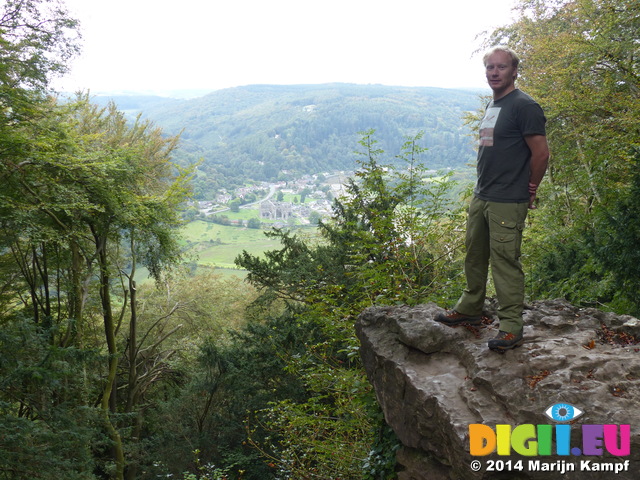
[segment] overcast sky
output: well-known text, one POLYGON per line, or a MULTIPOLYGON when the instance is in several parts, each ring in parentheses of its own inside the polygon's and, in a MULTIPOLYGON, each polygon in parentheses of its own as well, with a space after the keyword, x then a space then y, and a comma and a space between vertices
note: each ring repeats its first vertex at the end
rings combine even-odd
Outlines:
POLYGON ((493 0, 489 2, 474 0, 164 0, 64 0, 73 16, 80 20, 83 39, 83 55, 73 61, 71 73, 55 83, 56 89, 68 91, 90 90, 93 95, 106 91, 127 90, 157 92, 175 89, 216 89, 253 84, 310 84, 334 82, 407 86, 464 87, 486 87, 480 55, 473 52, 481 46, 477 34, 511 22, 515 0, 493 0))

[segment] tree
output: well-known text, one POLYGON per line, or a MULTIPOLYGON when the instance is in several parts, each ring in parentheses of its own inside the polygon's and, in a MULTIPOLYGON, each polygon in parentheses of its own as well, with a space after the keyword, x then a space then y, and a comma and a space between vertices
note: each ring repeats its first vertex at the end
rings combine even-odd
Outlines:
MULTIPOLYGON (((130 354, 138 353, 135 271, 139 261, 157 280, 165 269, 180 259, 175 227, 181 223, 177 207, 184 201, 190 172, 178 170, 169 160, 178 138, 167 138, 149 122, 137 121, 130 125, 114 105, 104 108, 93 106, 84 95, 76 101, 59 107, 51 105, 50 114, 24 130, 36 136, 39 131, 46 133, 32 145, 32 154, 20 163, 6 163, 5 177, 10 188, 3 192, 6 208, 2 212, 2 225, 14 233, 6 239, 17 273, 6 279, 16 282, 10 293, 22 301, 23 311, 48 337, 52 345, 73 348, 88 345, 105 350, 106 370, 99 402, 104 426, 112 442, 117 478, 123 478, 125 467, 124 450, 121 437, 113 419, 117 409, 117 376, 120 359, 117 336, 121 329, 129 329, 130 354), (99 317, 102 321, 104 339, 101 343, 93 334, 94 323, 99 317), (88 313, 85 307, 94 297, 100 299, 88 313)), ((139 376, 136 371, 137 360, 132 355, 128 382, 125 387, 129 392, 127 408, 134 409, 137 397, 131 393, 140 388, 139 376)))
POLYGON ((301 191, 300 198, 300 203, 303 204, 305 203, 307 196, 311 194, 313 192, 307 187, 306 187, 301 191))
POLYGON ((308 218, 311 225, 318 225, 322 217, 320 213, 314 210, 312 211, 311 211, 308 218))
POLYGON ((64 143, 64 134, 54 120, 57 114, 52 112, 52 102, 47 101, 45 90, 51 76, 65 72, 67 68, 66 62, 78 51, 78 40, 77 21, 69 17, 64 7, 57 2, 46 0, 6 0, 0 11, 0 134, 0 175, 4 186, 0 194, 0 208, 11 205, 11 193, 16 191, 12 182, 22 166, 29 164, 31 159, 42 155, 43 150, 53 151, 64 143))
POLYGON ((78 21, 70 17, 64 5, 58 0, 6 0, 0 15, 0 95, 3 100, 25 88, 40 90, 47 86, 52 75, 60 75, 67 71, 68 61, 79 52, 78 41, 80 37, 78 29, 78 21))
POLYGON ((636 151, 636 156, 633 166, 635 170, 631 184, 612 205, 608 205, 597 217, 596 227, 593 231, 593 235, 588 244, 596 261, 610 276, 616 292, 612 299, 612 304, 618 309, 635 316, 640 315, 640 300, 638 296, 640 289, 640 251, 637 247, 640 237, 640 151, 636 151))
POLYGON ((100 423, 98 410, 90 407, 97 392, 94 386, 99 380, 95 374, 100 360, 98 353, 51 345, 48 335, 29 319, 19 315, 11 316, 3 311, 0 335, 0 345, 2 349, 2 361, 0 365, 0 428, 4 433, 0 439, 0 478, 22 480, 37 478, 48 480, 64 479, 77 480, 92 478, 95 467, 94 454, 96 450, 103 448, 104 440, 92 426, 100 423))
POLYGON ((229 207, 231 211, 236 213, 240 211, 241 200, 236 198, 236 199, 233 200, 229 202, 229 207))
POLYGON ((120 436, 110 419, 110 414, 116 411, 116 378, 119 360, 116 336, 120 328, 127 301, 130 309, 129 334, 129 376, 127 386, 129 392, 126 411, 132 411, 141 397, 137 392, 140 386, 137 368, 141 350, 137 340, 137 304, 135 274, 138 257, 157 281, 166 266, 176 263, 179 258, 175 227, 180 224, 177 207, 185 200, 188 171, 174 177, 174 166, 169 160, 178 138, 165 138, 160 130, 139 119, 131 126, 113 104, 105 109, 100 109, 81 100, 78 118, 79 142, 83 149, 78 152, 81 161, 85 161, 91 166, 92 178, 74 179, 87 192, 93 211, 79 216, 94 243, 91 258, 95 259, 99 279, 99 290, 109 366, 101 401, 106 426, 115 448, 116 478, 123 478, 125 462, 120 436), (121 293, 125 301, 120 315, 114 315, 112 293, 112 275, 127 271, 118 263, 124 239, 129 240, 130 270, 126 275, 128 281, 121 293))
MULTIPOLYGON (((282 322, 277 325, 261 318, 269 312, 261 312, 260 318, 247 312, 246 308, 256 298, 256 292, 240 279, 208 272, 192 276, 172 276, 161 290, 146 284, 139 293, 144 300, 144 315, 140 321, 146 330, 164 315, 168 307, 177 307, 164 328, 165 333, 181 324, 180 330, 166 340, 164 350, 176 350, 168 369, 171 377, 152 387, 144 398, 146 420, 140 445, 139 460, 145 471, 161 476, 170 473, 177 477, 185 471, 195 471, 193 451, 198 450, 198 460, 203 468, 216 466, 233 471, 236 475, 228 478, 264 479, 269 470, 250 447, 243 443, 246 438, 244 420, 248 413, 266 407, 269 401, 277 397, 279 388, 296 389, 289 384, 289 375, 282 371, 282 351, 293 327, 282 322), (247 470, 244 475, 238 474, 238 470, 247 470)), ((160 332, 149 335, 148 345, 154 338, 163 338, 160 332)))
POLYGON ((360 168, 346 186, 347 196, 334 201, 332 219, 319 224, 321 235, 327 241, 312 248, 302 239, 283 230, 274 230, 266 235, 279 238, 283 245, 283 250, 266 252, 264 260, 244 252, 235 262, 249 271, 249 281, 284 299, 299 301, 307 297, 309 292, 318 291, 318 285, 340 286, 355 295, 350 301, 360 302, 364 293, 368 304, 381 300, 390 301, 402 300, 414 301, 422 295, 427 296, 434 285, 430 275, 437 272, 438 278, 453 267, 447 259, 452 258, 453 252, 460 244, 459 235, 454 234, 455 226, 461 221, 460 208, 455 206, 455 199, 447 195, 454 186, 447 176, 425 179, 426 169, 416 158, 424 151, 417 144, 421 136, 408 140, 400 157, 406 162, 406 173, 398 172, 378 162, 378 157, 384 152, 376 149, 372 132, 364 132, 361 144, 365 150, 360 168), (400 296, 396 285, 404 285, 407 291, 400 296), (449 239, 441 234, 445 229, 452 234, 449 239), (364 288, 352 288, 355 286, 372 285, 364 288))
MULTIPOLYGON (((156 470, 153 464, 162 459, 167 469, 177 475, 191 466, 193 449, 201 449, 203 458, 210 459, 211 445, 219 434, 215 429, 220 426, 215 419, 221 407, 216 402, 227 403, 218 390, 218 383, 224 375, 228 360, 215 354, 225 349, 230 342, 230 330, 240 330, 246 323, 244 308, 255 298, 253 290, 236 278, 224 279, 218 274, 207 272, 192 276, 184 272, 176 272, 157 285, 146 284, 137 288, 137 337, 131 329, 120 337, 125 355, 121 361, 118 383, 127 396, 120 401, 120 410, 134 418, 131 424, 133 430, 128 437, 126 478, 140 478, 142 471, 156 470)), ((225 390, 227 397, 234 394, 225 390)))
POLYGON ((266 455, 282 475, 305 478, 316 475, 323 478, 354 477, 362 474, 363 462, 380 428, 381 417, 357 356, 358 346, 353 330, 353 320, 362 309, 373 304, 412 303, 441 297, 451 282, 447 279, 459 268, 456 250, 461 243, 459 223, 462 217, 451 196, 452 185, 447 176, 429 178, 418 159, 423 150, 418 144, 420 135, 407 140, 399 157, 406 163, 405 169, 397 171, 379 163, 378 159, 384 152, 377 149, 372 131, 363 133, 360 168, 346 186, 348 194, 334 202, 332 217, 318 226, 323 240, 313 244, 285 230, 274 230, 266 234, 280 239, 282 249, 265 252, 263 259, 244 252, 235 262, 249 271, 247 279, 261 291, 263 304, 270 304, 276 300, 286 301, 288 320, 296 322, 298 330, 318 331, 317 342, 305 344, 304 352, 286 358, 287 371, 296 373, 305 384, 306 400, 283 399, 270 408, 262 410, 259 420, 278 436, 262 439, 251 437, 251 442, 266 455))
MULTIPOLYGON (((33 174, 48 158, 65 150, 68 146, 65 122, 59 122, 63 114, 51 100, 46 97, 46 88, 52 76, 65 73, 69 59, 79 51, 77 21, 69 17, 65 8, 58 1, 38 0, 7 0, 2 6, 0 14, 0 180, 4 186, 0 192, 0 218, 7 234, 0 239, 0 249, 3 253, 10 249, 23 272, 22 279, 27 284, 34 309, 34 319, 48 327, 56 310, 55 299, 47 279, 46 268, 55 266, 37 262, 34 253, 48 245, 48 253, 54 252, 58 245, 51 238, 51 223, 43 224, 32 248, 23 248, 14 241, 14 234, 25 229, 35 234, 33 214, 20 208, 26 185, 37 179, 33 174)), ((9 287, 4 291, 10 299, 24 284, 18 280, 15 288, 9 287)), ((47 172, 40 171, 44 182, 48 177, 47 172)), ((79 301, 77 297, 73 308, 79 308, 79 301)))
POLYGON ((258 229, 261 227, 261 223, 259 219, 257 218, 252 218, 248 220, 247 225, 248 228, 257 229, 258 229))

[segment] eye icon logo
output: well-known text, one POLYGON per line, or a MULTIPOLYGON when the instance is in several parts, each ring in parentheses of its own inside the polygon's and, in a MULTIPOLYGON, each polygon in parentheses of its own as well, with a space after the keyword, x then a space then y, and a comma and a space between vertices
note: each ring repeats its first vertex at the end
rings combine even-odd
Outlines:
POLYGON ((580 417, 584 412, 578 408, 567 403, 558 403, 548 407, 544 412, 547 417, 556 422, 560 422, 560 423, 573 421, 580 417))

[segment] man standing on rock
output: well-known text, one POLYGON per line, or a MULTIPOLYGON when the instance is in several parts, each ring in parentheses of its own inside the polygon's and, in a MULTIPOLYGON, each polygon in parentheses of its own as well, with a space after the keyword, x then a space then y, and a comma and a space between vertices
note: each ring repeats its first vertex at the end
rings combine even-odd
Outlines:
POLYGON ((498 315, 500 322, 498 335, 488 342, 489 349, 503 351, 523 345, 524 273, 520 262, 522 234, 528 210, 536 208, 534 203, 537 189, 547 169, 549 153, 545 129, 546 118, 540 106, 531 97, 514 87, 518 72, 519 58, 510 48, 495 47, 484 55, 487 82, 493 92, 493 99, 487 107, 480 129, 480 139, 477 163, 477 182, 468 212, 466 239, 465 273, 467 286, 453 310, 437 316, 436 320, 448 326, 456 326, 465 324, 480 325, 485 298, 488 269, 490 263, 499 306, 498 315))

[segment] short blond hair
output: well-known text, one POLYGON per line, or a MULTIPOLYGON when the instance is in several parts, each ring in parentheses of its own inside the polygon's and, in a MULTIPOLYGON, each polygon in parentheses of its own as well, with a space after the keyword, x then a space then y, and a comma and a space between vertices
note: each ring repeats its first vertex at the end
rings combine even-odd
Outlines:
POLYGON ((513 50, 508 47, 504 46, 497 46, 492 48, 486 52, 483 58, 483 64, 486 66, 487 61, 489 56, 490 56, 494 53, 499 52, 503 52, 509 55, 511 59, 513 68, 519 67, 520 59, 517 54, 513 50))

